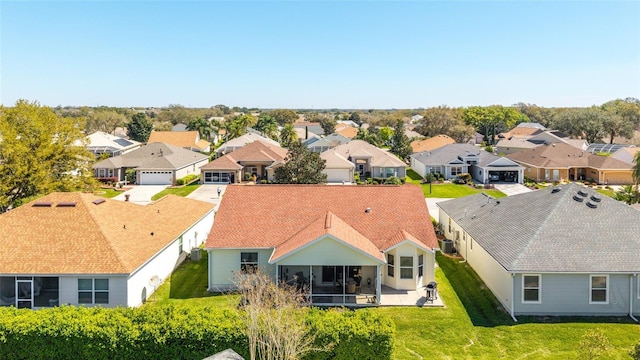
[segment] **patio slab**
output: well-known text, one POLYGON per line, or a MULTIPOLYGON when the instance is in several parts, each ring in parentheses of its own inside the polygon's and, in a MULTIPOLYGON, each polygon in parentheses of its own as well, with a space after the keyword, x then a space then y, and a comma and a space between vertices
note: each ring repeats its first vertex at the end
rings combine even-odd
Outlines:
POLYGON ((383 286, 382 289, 382 293, 380 301, 380 306, 408 306, 431 307, 443 307, 444 305, 442 298, 438 296, 432 300, 427 301, 426 294, 426 289, 423 287, 416 290, 398 290, 383 286))

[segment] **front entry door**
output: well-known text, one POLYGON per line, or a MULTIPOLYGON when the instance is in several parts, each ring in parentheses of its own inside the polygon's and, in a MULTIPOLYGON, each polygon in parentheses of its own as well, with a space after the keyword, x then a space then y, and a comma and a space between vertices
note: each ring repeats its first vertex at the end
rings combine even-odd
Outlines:
POLYGON ((33 308, 33 279, 26 280, 18 278, 16 281, 17 308, 33 308))

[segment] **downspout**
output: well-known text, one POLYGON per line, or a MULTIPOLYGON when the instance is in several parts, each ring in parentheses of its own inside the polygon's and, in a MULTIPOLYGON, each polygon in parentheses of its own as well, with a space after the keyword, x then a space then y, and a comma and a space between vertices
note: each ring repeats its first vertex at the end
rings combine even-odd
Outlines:
POLYGON ((518 321, 514 314, 514 309, 515 303, 514 299, 515 295, 515 278, 516 278, 514 273, 511 273, 512 279, 512 289, 511 304, 509 313, 512 318, 515 321, 513 322, 518 322, 518 321))
POLYGON ((639 321, 639 320, 633 316, 633 280, 635 276, 637 279, 637 273, 633 273, 635 274, 631 274, 630 279, 630 294, 629 301, 630 299, 629 308, 629 314, 630 318, 634 320, 637 324, 639 321))

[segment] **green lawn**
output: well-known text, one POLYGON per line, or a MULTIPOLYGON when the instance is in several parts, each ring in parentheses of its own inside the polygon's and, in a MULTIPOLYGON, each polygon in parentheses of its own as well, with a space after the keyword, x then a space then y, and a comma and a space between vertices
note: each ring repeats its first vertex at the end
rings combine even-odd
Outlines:
POLYGON ((119 191, 111 188, 100 188, 94 192, 96 195, 107 198, 112 198, 118 195, 123 193, 123 191, 119 191))
POLYGON ((615 192, 614 190, 606 189, 596 189, 596 191, 604 195, 615 199, 615 192))
POLYGON ((496 198, 506 197, 506 194, 494 189, 476 189, 466 185, 449 183, 437 184, 420 184, 421 177, 411 169, 407 169, 406 182, 417 185, 422 187, 423 193, 425 197, 438 198, 458 198, 483 192, 496 198))
POLYGON ((181 186, 183 187, 168 188, 152 196, 151 200, 153 201, 157 200, 162 197, 169 194, 172 194, 184 197, 188 195, 200 186, 200 184, 190 184, 192 185, 181 186))
MULTIPOLYGON (((606 359, 629 359, 627 353, 640 339, 640 327, 627 318, 545 318, 521 317, 517 323, 505 312, 492 294, 468 265, 451 258, 438 254, 437 259, 439 266, 436 270, 439 294, 443 298, 446 308, 383 307, 372 310, 388 315, 397 325, 395 359, 577 359, 579 344, 586 330, 597 329, 603 332, 610 344, 606 359)), ((187 261, 157 290, 157 300, 148 302, 146 306, 176 302, 188 302, 196 304, 235 308, 239 300, 236 295, 213 295, 206 292, 207 280, 207 266, 206 253, 200 262, 187 261)))

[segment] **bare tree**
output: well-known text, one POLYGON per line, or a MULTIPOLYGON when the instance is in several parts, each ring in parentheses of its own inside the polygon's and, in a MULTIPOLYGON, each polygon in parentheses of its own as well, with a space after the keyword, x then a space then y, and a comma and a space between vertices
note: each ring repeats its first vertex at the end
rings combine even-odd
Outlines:
POLYGON ((308 352, 321 349, 314 348, 315 335, 311 334, 306 324, 306 319, 309 301, 307 296, 308 288, 298 283, 291 285, 284 283, 277 283, 268 275, 257 269, 255 272, 242 272, 234 274, 234 282, 241 296, 240 306, 249 342, 251 360, 261 359, 266 360, 295 360, 299 359, 308 352))

